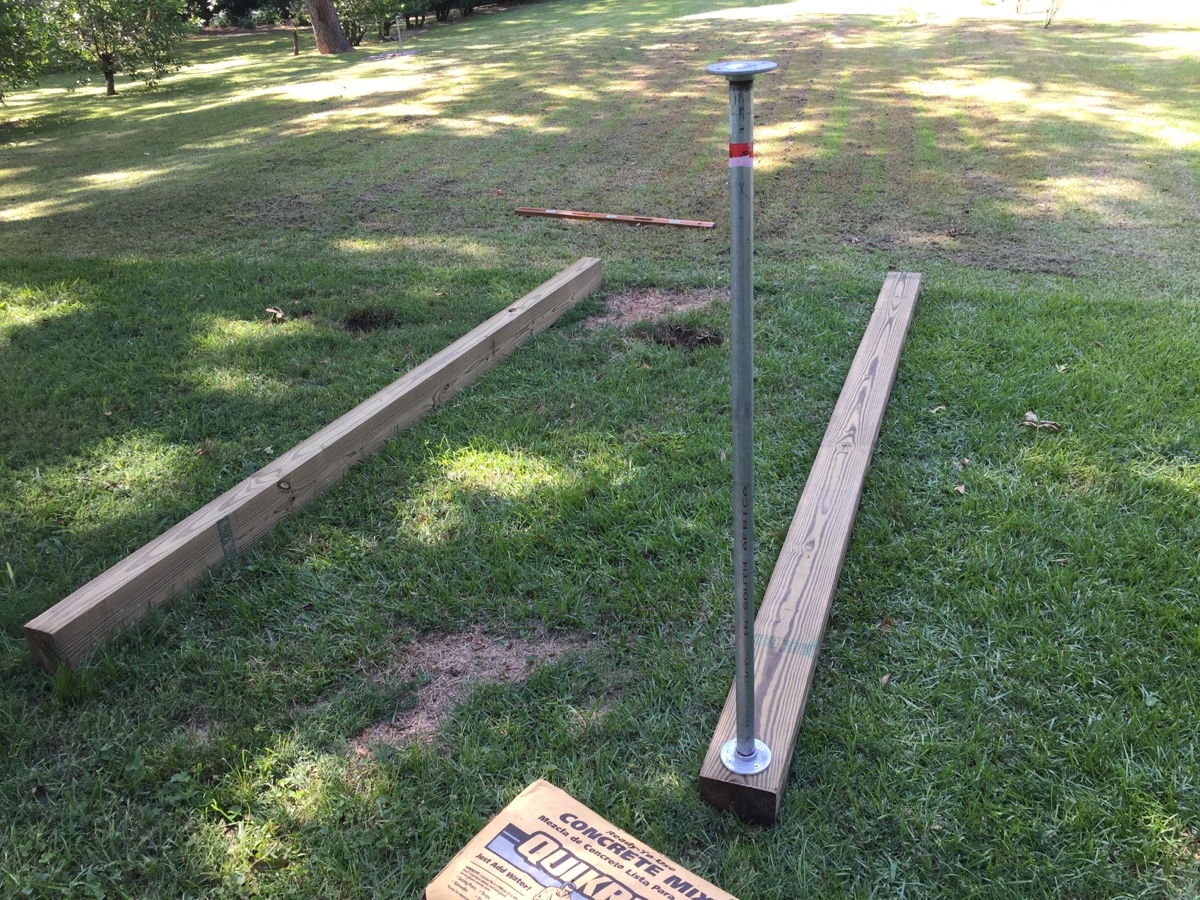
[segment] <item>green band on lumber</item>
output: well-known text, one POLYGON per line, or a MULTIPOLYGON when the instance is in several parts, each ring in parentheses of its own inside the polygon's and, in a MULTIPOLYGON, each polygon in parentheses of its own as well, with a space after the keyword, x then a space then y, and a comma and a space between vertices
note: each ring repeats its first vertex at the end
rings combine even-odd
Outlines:
POLYGON ((217 522, 217 527, 223 558, 227 561, 232 560, 237 554, 237 547, 229 517, 225 516, 217 522))
POLYGON ((800 640, 789 638, 783 638, 768 634, 755 634, 754 647, 785 654, 806 657, 814 657, 819 651, 819 642, 814 640, 800 640))

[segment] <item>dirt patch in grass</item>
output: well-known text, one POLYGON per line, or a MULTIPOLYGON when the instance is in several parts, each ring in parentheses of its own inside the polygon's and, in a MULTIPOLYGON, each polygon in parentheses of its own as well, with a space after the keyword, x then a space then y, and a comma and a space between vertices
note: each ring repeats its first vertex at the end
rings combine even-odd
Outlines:
POLYGON ((352 333, 364 333, 392 327, 398 324, 398 317, 393 311, 384 309, 364 309, 356 312, 349 316, 343 323, 345 330, 352 333))
POLYGON ((670 291, 653 288, 636 288, 610 295, 605 302, 605 312, 585 319, 585 327, 592 329, 603 325, 628 326, 641 321, 657 319, 666 315, 705 307, 719 297, 728 296, 728 291, 713 289, 701 289, 670 291))
POLYGON ((477 629, 466 633, 428 635, 415 640, 398 653, 393 665, 380 676, 393 680, 429 679, 417 690, 417 705, 364 730, 352 744, 358 756, 369 756, 371 745, 405 746, 416 741, 428 742, 457 703, 466 697, 475 685, 482 683, 510 683, 524 681, 539 665, 554 661, 566 653, 586 648, 586 639, 549 635, 539 635, 527 638, 499 638, 477 629))
POLYGON ((720 346, 723 342, 723 337, 719 332, 707 327, 694 328, 684 324, 674 324, 658 323, 650 334, 650 340, 657 344, 674 348, 680 347, 690 350, 705 346, 720 346))

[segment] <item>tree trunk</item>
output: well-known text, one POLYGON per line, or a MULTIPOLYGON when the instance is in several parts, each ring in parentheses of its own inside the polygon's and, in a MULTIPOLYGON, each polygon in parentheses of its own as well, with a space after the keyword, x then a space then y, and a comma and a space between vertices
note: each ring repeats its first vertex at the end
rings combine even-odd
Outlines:
POLYGON ((103 73, 106 81, 106 96, 114 96, 118 93, 115 88, 115 73, 106 69, 103 73))
POLYGON ((322 54, 336 54, 353 52, 354 48, 342 28, 332 4, 332 0, 305 0, 305 5, 313 30, 318 50, 322 54))

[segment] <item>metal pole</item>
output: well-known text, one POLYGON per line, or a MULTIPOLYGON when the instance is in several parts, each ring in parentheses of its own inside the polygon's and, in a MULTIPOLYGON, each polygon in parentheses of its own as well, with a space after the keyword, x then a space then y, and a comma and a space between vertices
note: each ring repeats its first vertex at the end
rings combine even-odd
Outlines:
POLYGON ((722 746, 721 761, 732 772, 749 776, 767 769, 772 758, 769 746, 756 738, 753 629, 754 615, 753 422, 753 77, 776 69, 776 63, 760 59, 712 64, 705 71, 726 77, 729 84, 729 155, 731 210, 732 388, 734 527, 735 622, 735 677, 736 737, 722 746))

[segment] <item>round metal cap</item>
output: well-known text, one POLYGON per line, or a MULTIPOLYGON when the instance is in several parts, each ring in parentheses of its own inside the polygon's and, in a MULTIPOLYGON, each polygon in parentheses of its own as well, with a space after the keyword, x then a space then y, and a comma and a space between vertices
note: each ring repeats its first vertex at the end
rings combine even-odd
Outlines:
POLYGON ((737 751, 737 741, 735 737, 723 744, 720 753, 721 760, 727 769, 736 774, 747 775, 757 774, 767 769, 770 764, 772 757, 770 749, 760 740, 754 739, 755 753, 751 756, 747 757, 740 755, 737 751))
POLYGON ((706 66, 706 71, 711 74, 723 76, 732 81, 752 80, 755 76, 769 72, 777 68, 777 62, 766 60, 739 60, 715 63, 706 66))

